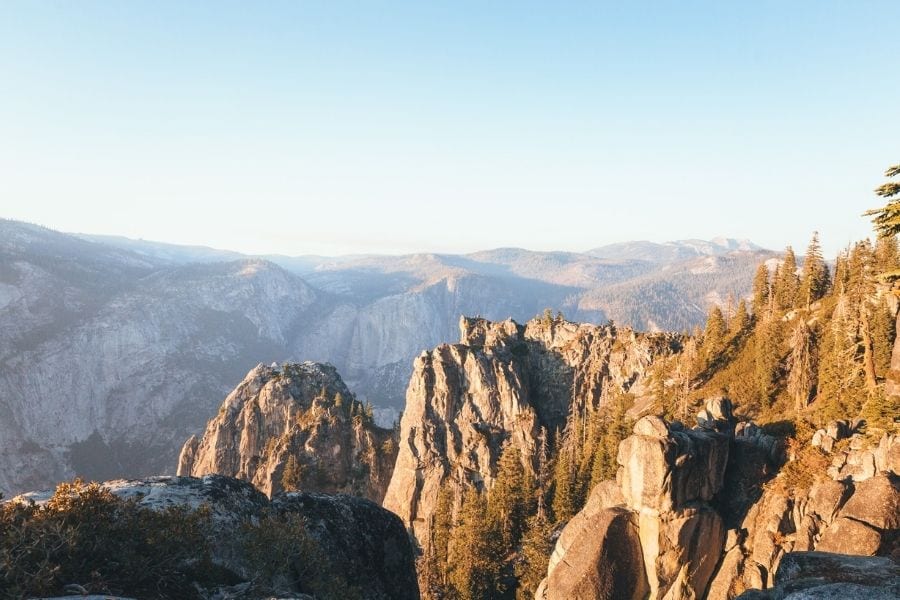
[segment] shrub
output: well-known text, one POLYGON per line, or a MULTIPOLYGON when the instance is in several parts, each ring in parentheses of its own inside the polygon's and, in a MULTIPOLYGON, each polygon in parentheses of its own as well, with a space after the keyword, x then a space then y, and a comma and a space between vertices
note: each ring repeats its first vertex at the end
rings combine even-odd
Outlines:
POLYGON ((268 596, 298 590, 324 600, 354 600, 361 597, 361 591, 348 585, 342 577, 335 577, 335 572, 316 540, 308 534, 306 520, 301 514, 288 513, 279 515, 273 514, 264 515, 258 522, 246 522, 241 530, 240 542, 242 554, 250 571, 254 574, 253 589, 255 595, 268 596))
POLYGON ((137 500, 122 500, 97 484, 86 485, 77 480, 58 485, 54 496, 44 505, 10 503, 0 506, 0 598, 15 598, 58 594, 68 584, 78 584, 91 592, 111 594, 127 593, 143 598, 198 598, 192 583, 206 581, 213 570, 209 560, 208 544, 203 532, 209 517, 208 511, 174 507, 156 511, 140 506, 137 500))

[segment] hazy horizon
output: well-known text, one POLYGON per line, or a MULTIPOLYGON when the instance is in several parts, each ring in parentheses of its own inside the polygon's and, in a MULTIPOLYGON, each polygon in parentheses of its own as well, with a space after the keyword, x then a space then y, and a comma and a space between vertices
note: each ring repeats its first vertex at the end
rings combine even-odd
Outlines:
POLYGON ((665 6, 596 4, 555 7, 526 3, 507 9, 472 3, 442 7, 409 3, 355 7, 309 3, 276 3, 251 10, 238 4, 11 2, 0 9, 0 215, 56 229, 227 249, 248 254, 307 255, 462 253, 497 247, 574 251, 630 240, 708 239, 725 234, 777 250, 789 244, 801 253, 816 229, 828 256, 872 231, 862 212, 880 203, 873 193, 886 167, 898 160, 900 82, 890 77, 900 44, 883 26, 900 18, 900 4, 888 2, 665 6))

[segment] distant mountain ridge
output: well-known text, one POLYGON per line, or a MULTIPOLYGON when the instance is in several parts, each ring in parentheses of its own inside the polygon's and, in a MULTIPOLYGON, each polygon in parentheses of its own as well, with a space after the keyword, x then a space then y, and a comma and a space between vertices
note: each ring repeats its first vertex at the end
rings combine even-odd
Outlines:
POLYGON ((613 259, 572 252, 540 252, 507 248, 462 255, 433 254, 341 257, 247 257, 217 250, 104 237, 76 236, 14 221, 0 220, 0 492, 39 488, 76 473, 100 480, 173 470, 181 441, 199 432, 225 396, 257 363, 317 361, 335 365, 354 394, 375 404, 377 421, 388 425, 401 409, 414 358, 425 349, 457 339, 459 315, 477 315, 494 320, 513 318, 523 322, 551 307, 578 321, 600 323, 611 320, 646 330, 683 330, 702 322, 710 303, 748 295, 754 265, 776 255, 765 250, 726 251, 727 245, 711 244, 722 251, 676 260, 613 259))
POLYGON ((690 239, 659 243, 647 241, 636 241, 611 244, 589 250, 585 253, 596 257, 614 260, 643 260, 656 263, 693 258, 704 256, 717 256, 734 252, 756 252, 764 249, 748 240, 718 237, 711 240, 690 239))

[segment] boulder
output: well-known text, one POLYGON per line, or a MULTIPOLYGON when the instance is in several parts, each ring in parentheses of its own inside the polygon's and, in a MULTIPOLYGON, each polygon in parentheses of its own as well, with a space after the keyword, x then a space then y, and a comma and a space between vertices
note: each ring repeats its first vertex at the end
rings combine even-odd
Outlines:
POLYGON ((641 600, 646 597, 649 589, 641 558, 641 547, 635 514, 623 508, 608 508, 580 521, 565 554, 565 560, 558 563, 550 570, 542 591, 543 597, 549 600, 641 600))
POLYGON ((688 430, 675 432, 667 430, 667 436, 661 437, 658 432, 660 420, 644 418, 635 427, 635 435, 625 439, 619 446, 617 460, 620 466, 617 478, 628 506, 636 510, 646 509, 659 512, 672 511, 696 501, 710 501, 722 487, 728 458, 729 446, 729 436, 709 431, 688 430))
POLYGON ((831 523, 841 508, 853 492, 853 488, 842 482, 828 479, 815 483, 810 490, 808 503, 806 507, 807 513, 813 513, 826 523, 831 523))
POLYGON ((865 556, 874 556, 882 544, 882 534, 877 530, 856 520, 844 517, 839 517, 824 532, 816 549, 823 552, 865 556))
POLYGON ((807 594, 795 596, 799 598, 824 598, 842 588, 848 595, 843 598, 877 598, 881 597, 896 598, 900 595, 900 566, 887 557, 864 557, 818 552, 792 552, 785 556, 775 577, 776 592, 787 598, 795 597, 791 594, 807 594), (877 596, 881 592, 891 593, 889 596, 877 596), (866 591, 869 595, 859 595, 866 591))
POLYGON ((318 541, 332 568, 343 575, 349 584, 366 590, 366 597, 387 600, 418 600, 419 596, 415 567, 415 555, 406 530, 401 520, 395 515, 366 499, 347 495, 331 495, 315 493, 290 493, 274 497, 271 507, 275 514, 302 514, 306 518, 308 531, 318 541))
POLYGON ((607 480, 595 486, 584 508, 575 515, 563 528, 555 545, 548 564, 548 573, 552 571, 564 558, 572 544, 582 536, 585 530, 591 528, 590 524, 599 513, 608 508, 624 504, 624 499, 615 481, 607 480))
POLYGON ((900 435, 892 435, 884 434, 880 440, 878 445, 874 452, 874 455, 877 469, 881 472, 890 472, 896 475, 900 475, 900 435))
POLYGON ((738 546, 734 546, 727 551, 709 586, 707 597, 711 599, 726 599, 733 598, 744 589, 742 582, 742 569, 744 562, 743 550, 738 546))
POLYGON ((725 532, 721 517, 711 507, 702 504, 679 511, 655 515, 642 512, 639 519, 641 545, 652 598, 668 598, 675 599, 701 597, 708 585, 722 553, 725 541, 725 532))
POLYGON ((669 429, 666 423, 660 416, 650 415, 639 419, 632 430, 637 435, 641 435, 653 438, 665 439, 669 434, 669 429))
POLYGON ((858 483, 854 493, 840 512, 841 517, 850 518, 881 530, 900 529, 900 477, 890 474, 882 474, 858 483))
POLYGON ((826 434, 835 441, 847 438, 850 434, 850 430, 849 423, 844 420, 836 420, 828 424, 826 428, 826 434))
POLYGON ((697 415, 698 426, 702 429, 724 433, 729 433, 733 431, 735 426, 734 418, 732 412, 732 404, 727 398, 721 397, 709 399, 706 403, 705 406, 697 415))

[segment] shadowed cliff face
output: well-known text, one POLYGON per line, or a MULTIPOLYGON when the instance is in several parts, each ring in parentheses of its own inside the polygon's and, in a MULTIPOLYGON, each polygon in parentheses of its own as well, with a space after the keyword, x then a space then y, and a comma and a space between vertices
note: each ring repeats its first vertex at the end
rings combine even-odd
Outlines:
POLYGON ((183 446, 177 474, 199 476, 211 473, 224 474, 248 481, 270 496, 289 486, 306 491, 343 492, 364 496, 378 502, 382 500, 396 455, 396 445, 392 431, 377 427, 363 405, 356 400, 332 366, 315 363, 285 364, 278 368, 260 365, 253 369, 227 398, 201 438, 191 437, 183 446))
POLYGON ((580 407, 602 405, 613 392, 628 391, 638 397, 647 394, 647 369, 656 356, 673 353, 678 341, 676 336, 640 334, 610 326, 579 325, 559 319, 535 319, 522 326, 510 320, 501 322, 464 318, 460 320, 461 343, 440 346, 417 357, 407 392, 407 403, 400 429, 400 447, 396 465, 383 505, 401 516, 421 545, 426 543, 430 517, 434 513, 440 489, 450 486, 459 490, 466 481, 484 489, 492 486, 502 445, 508 439, 521 451, 523 460, 535 470, 550 435, 563 426, 570 411, 580 407))

